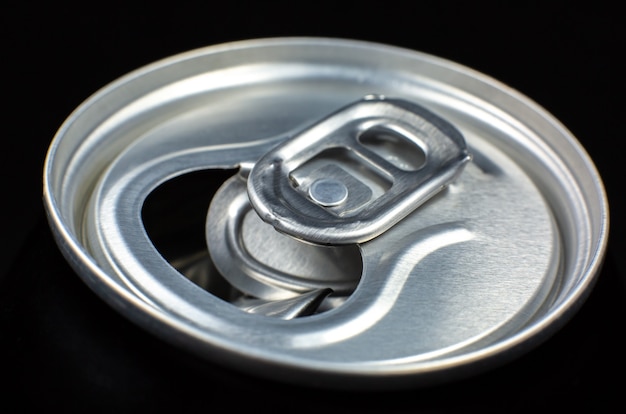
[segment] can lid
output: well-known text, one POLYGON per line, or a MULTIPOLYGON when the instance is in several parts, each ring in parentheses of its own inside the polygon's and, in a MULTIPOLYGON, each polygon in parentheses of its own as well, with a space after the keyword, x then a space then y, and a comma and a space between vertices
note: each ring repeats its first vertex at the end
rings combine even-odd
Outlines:
POLYGON ((261 376, 338 388, 359 387, 393 388, 462 375, 514 357, 558 329, 586 297, 601 264, 608 236, 608 209, 602 183, 591 160, 570 132, 536 103, 487 76, 434 56, 383 45, 340 39, 292 38, 246 41, 200 49, 147 66, 115 82, 95 94, 67 119, 50 146, 44 173, 44 196, 50 222, 60 247, 79 275, 114 308, 155 334, 207 358, 261 376), (165 182, 198 170, 221 171, 237 171, 219 187, 198 226, 207 239, 199 261, 195 251, 175 263, 162 256, 143 224, 142 211, 150 194, 165 182), (204 286, 191 277, 192 267, 213 281, 204 286), (226 290, 213 290, 214 281, 226 290))

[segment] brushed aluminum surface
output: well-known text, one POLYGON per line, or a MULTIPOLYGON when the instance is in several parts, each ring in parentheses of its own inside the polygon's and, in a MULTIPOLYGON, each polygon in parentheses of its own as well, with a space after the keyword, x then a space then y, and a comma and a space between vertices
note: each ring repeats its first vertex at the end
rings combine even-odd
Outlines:
POLYGON ((327 245, 364 243, 381 234, 444 188, 459 175, 470 158, 463 137, 453 126, 422 107, 408 101, 371 95, 341 108, 303 131, 288 139, 256 161, 248 177, 248 196, 252 205, 260 217, 279 231, 308 242, 327 245), (319 204, 314 194, 310 195, 316 184, 331 179, 344 197, 319 204), (418 159, 424 161, 416 168, 411 168, 407 160, 418 159))
POLYGON ((88 285, 117 310, 156 335, 210 360, 273 379, 340 388, 393 388, 475 372, 519 355, 559 328, 585 299, 601 264, 608 236, 608 209, 602 183, 591 160, 569 131, 536 103, 495 80, 457 64, 425 54, 384 45, 337 39, 292 38, 255 40, 208 47, 160 61, 117 80, 91 97, 68 118, 50 146, 44 173, 44 197, 51 227, 65 256, 88 285), (323 313, 288 320, 248 312, 210 293, 187 278, 161 256, 144 230, 140 211, 147 196, 163 182, 191 171, 248 167, 289 136, 336 109, 370 93, 394 96, 419 104, 454 125, 465 138, 473 158, 457 181, 377 238, 359 245, 363 271, 354 292, 340 305, 323 313))

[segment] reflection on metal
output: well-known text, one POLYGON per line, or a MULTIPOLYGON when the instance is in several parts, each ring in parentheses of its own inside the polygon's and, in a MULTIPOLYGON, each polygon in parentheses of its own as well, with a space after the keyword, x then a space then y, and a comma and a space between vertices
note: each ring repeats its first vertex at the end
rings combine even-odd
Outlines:
POLYGON ((394 388, 463 375, 509 359, 531 348, 558 328, 582 304, 598 273, 608 240, 608 211, 605 193, 595 167, 571 133, 544 110, 519 93, 484 75, 436 57, 383 45, 336 39, 291 38, 247 41, 201 49, 148 66, 103 88, 71 115, 52 142, 45 164, 44 197, 51 227, 63 253, 85 282, 113 307, 149 331, 200 356, 260 376, 339 388, 394 388), (167 183, 202 170, 216 175, 198 188, 216 196, 202 204, 203 214, 195 221, 201 244, 184 251, 185 240, 173 237, 180 222, 164 213, 151 221, 173 231, 152 239, 141 213, 151 194, 167 183), (452 164, 425 175, 443 153, 451 155, 452 164), (164 240, 176 246, 176 254, 162 256, 159 245, 164 240), (408 108, 394 99, 371 98, 351 104, 372 92, 411 103, 408 108), (276 194, 279 207, 266 208, 276 194), (425 186, 408 178, 420 176, 425 186))
POLYGON ((252 209, 248 201, 245 178, 241 175, 237 175, 227 181, 218 191, 212 201, 208 214, 206 223, 207 245, 213 261, 220 273, 232 285, 245 294, 265 300, 286 300, 314 290, 330 289, 337 296, 346 296, 355 289, 362 273, 362 260, 358 246, 318 246, 304 243, 275 231, 271 225, 264 223, 252 209))
POLYGON ((289 304, 288 316, 314 314, 313 302, 319 305, 331 293, 336 297, 344 298, 354 290, 362 272, 362 262, 357 245, 345 245, 349 241, 367 241, 387 230, 457 178, 470 157, 463 137, 447 122, 418 106, 405 101, 369 96, 336 112, 272 149, 259 160, 229 180, 217 191, 209 210, 206 226, 208 249, 219 272, 233 287, 263 304, 238 306, 250 312, 284 317, 285 307, 289 304), (377 195, 375 182, 382 176, 390 183, 377 195), (256 215, 251 209, 249 197, 257 202, 256 215), (308 300, 312 292, 326 291, 324 295, 315 294, 312 302, 308 300), (323 242, 324 247, 301 242, 323 242), (305 304, 308 311, 294 311, 305 304), (269 223, 264 225, 259 216, 269 223))
POLYGON ((334 178, 321 178, 314 181, 309 188, 309 198, 317 204, 323 207, 332 207, 340 205, 346 201, 349 192, 347 186, 342 182, 334 178))
POLYGON ((329 245, 362 243, 380 235, 457 178, 470 157, 464 138, 450 123, 422 107, 408 101, 371 95, 342 108, 272 149, 254 164, 248 178, 248 193, 251 203, 261 218, 282 232, 309 242, 329 245), (361 188, 368 192, 364 198, 361 188))
POLYGON ((242 297, 233 303, 240 308, 250 313, 281 318, 286 320, 298 317, 312 315, 317 311, 321 303, 332 291, 331 289, 318 289, 297 296, 292 298, 274 301, 270 301, 259 299, 242 297))

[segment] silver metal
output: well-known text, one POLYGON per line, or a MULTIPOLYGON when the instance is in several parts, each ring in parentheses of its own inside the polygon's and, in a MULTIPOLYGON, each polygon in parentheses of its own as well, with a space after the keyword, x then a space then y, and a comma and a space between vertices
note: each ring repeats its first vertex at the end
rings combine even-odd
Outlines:
POLYGON ((297 317, 308 316, 315 313, 319 309, 321 302, 333 291, 329 288, 310 291, 292 298, 276 301, 272 300, 252 299, 243 297, 234 302, 236 306, 247 312, 266 316, 277 317, 287 320, 293 319, 297 317))
POLYGON ((248 179, 248 194, 251 203, 261 218, 282 232, 305 241, 322 244, 340 244, 363 243, 381 234, 444 188, 458 176, 470 158, 463 136, 450 124, 433 113, 415 104, 401 100, 369 95, 364 99, 339 110, 273 149, 254 164, 248 179), (320 183, 327 183, 332 180, 334 191, 319 198, 320 183), (414 169, 410 163, 398 162, 404 158, 421 160, 414 169))
MULTIPOLYGON (((208 248, 215 266, 228 282, 243 293, 254 297, 254 306, 238 305, 242 309, 257 313, 268 310, 268 314, 282 316, 286 304, 290 304, 288 315, 301 315, 300 307, 304 300, 298 297, 312 297, 309 291, 334 293, 335 305, 322 305, 323 300, 312 300, 325 310, 342 304, 355 288, 362 270, 361 257, 354 247, 316 247, 289 239, 282 232, 303 240, 331 245, 357 241, 355 234, 365 241, 379 235, 444 188, 459 175, 470 156, 463 138, 451 125, 422 108, 400 100, 390 100, 383 97, 368 96, 362 100, 340 110, 271 150, 250 167, 243 167, 239 175, 227 181, 216 194, 209 210, 206 227, 208 248), (251 205, 250 200, 257 200, 256 212, 281 233, 274 232, 261 223, 258 215, 250 215, 251 205), (388 187, 377 192, 377 184, 383 179, 388 181, 388 187), (328 209, 320 211, 309 202, 328 209), (273 301, 281 312, 274 312, 273 301)), ((315 313, 319 310, 306 301, 307 312, 315 313)))
POLYGON ((206 236, 208 248, 214 264, 224 278, 232 285, 245 294, 265 300, 285 300, 316 290, 328 289, 338 295, 346 295, 353 291, 358 283, 362 272, 362 260, 359 248, 355 246, 318 246, 302 243, 275 231, 272 226, 262 221, 252 208, 247 197, 246 186, 247 169, 243 169, 241 173, 226 181, 214 196, 209 209, 206 222, 206 236))
MULTIPOLYGON (((277 380, 339 388, 386 389, 411 386, 478 372, 526 352, 561 327, 583 302, 594 283, 605 251, 608 235, 608 208, 602 183, 591 160, 572 134, 540 106, 505 85, 463 66, 422 53, 373 43, 334 39, 290 38, 239 42, 200 49, 147 66, 108 85, 85 102, 65 122, 51 144, 44 171, 44 198, 51 228, 63 253, 81 278, 112 307, 155 335, 216 363, 277 380), (188 272, 161 257, 144 228, 140 212, 148 195, 163 182, 193 171, 240 168, 243 179, 249 168, 282 143, 345 105, 373 92, 415 103, 454 126, 463 136, 473 157, 458 179, 378 237, 356 246, 359 275, 335 279, 340 282, 353 279, 341 302, 325 311, 287 320, 266 315, 281 313, 275 309, 256 314, 248 310, 275 299, 249 298, 243 293, 231 302, 205 289, 210 279, 221 277, 224 271, 188 272)), ((250 252, 257 263, 273 270, 269 291, 280 292, 274 270, 293 264, 285 258, 276 264, 267 252, 250 252)), ((235 223, 233 216, 207 214, 207 250, 215 256, 210 222, 235 223)), ((244 231, 244 247, 260 245, 254 240, 276 231, 264 223, 268 230, 244 231)), ((418 169, 430 155, 427 151, 422 155, 397 162, 404 169, 418 169)), ((209 255, 190 253, 196 267, 209 260, 209 255)), ((276 300, 297 302, 304 297, 291 291, 291 296, 276 300)), ((243 216, 251 230, 256 227, 250 213, 243 216)), ((216 197, 213 202, 231 205, 232 199, 216 197)), ((304 280, 314 284, 323 279, 322 274, 304 280)), ((370 192, 385 190, 384 180, 370 192)))
POLYGON ((344 183, 334 178, 321 178, 314 181, 309 188, 309 195, 312 200, 313 201, 323 207, 333 207, 344 203, 348 196, 348 189, 344 183))

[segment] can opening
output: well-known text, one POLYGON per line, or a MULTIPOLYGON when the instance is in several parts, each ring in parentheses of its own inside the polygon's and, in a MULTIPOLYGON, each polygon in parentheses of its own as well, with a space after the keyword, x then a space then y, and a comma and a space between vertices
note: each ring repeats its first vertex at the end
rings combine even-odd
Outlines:
POLYGON ((247 312, 288 319, 320 313, 340 306, 354 290, 360 279, 363 264, 359 249, 356 245, 331 247, 306 244, 278 232, 258 218, 245 199, 237 201, 246 192, 232 186, 243 180, 236 169, 196 171, 179 176, 162 184, 149 194, 142 207, 142 219, 147 234, 157 250, 178 272, 213 295, 247 312), (209 204, 220 219, 205 224, 209 204), (233 208, 240 212, 229 220, 225 218, 232 214, 233 208), (216 234, 207 242, 206 232, 216 234))
POLYGON ((231 287, 217 272, 208 254, 204 234, 204 222, 206 218, 206 209, 219 186, 227 179, 237 173, 236 169, 224 170, 201 170, 179 176, 165 182, 152 191, 145 200, 142 209, 142 218, 145 229, 150 239, 163 258, 182 274, 193 282, 221 299, 228 300, 233 294, 231 287))

